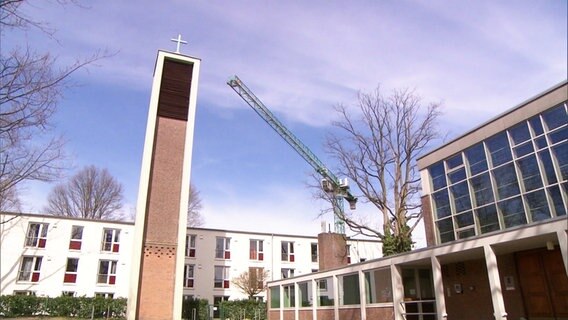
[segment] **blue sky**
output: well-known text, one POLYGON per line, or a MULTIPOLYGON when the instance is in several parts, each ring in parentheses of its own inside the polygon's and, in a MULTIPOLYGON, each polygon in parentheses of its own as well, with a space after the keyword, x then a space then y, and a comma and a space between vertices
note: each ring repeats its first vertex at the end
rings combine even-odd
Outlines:
MULTIPOLYGON (((371 90, 380 83, 384 90, 407 87, 416 89, 426 102, 441 101, 444 106, 440 129, 454 137, 567 78, 567 2, 559 0, 541 1, 136 1, 110 1, 61 6, 54 1, 38 1, 24 8, 30 17, 47 21, 57 32, 55 41, 36 31, 2 33, 2 51, 28 43, 37 51, 52 51, 62 66, 101 50, 117 53, 75 74, 72 79, 77 85, 66 93, 54 118, 56 132, 66 135, 66 148, 73 165, 68 175, 88 164, 107 168, 125 187, 125 213, 133 212, 138 190, 138 183, 152 76, 157 50, 175 51, 175 43, 169 41, 180 33, 190 44, 182 47, 181 52, 202 59, 195 128, 192 180, 202 194, 205 227, 313 235, 320 231, 319 211, 327 205, 314 200, 306 186, 311 168, 244 103, 224 82, 236 73, 280 119, 330 167, 334 166, 322 148, 325 134, 331 130, 330 122, 335 118, 334 105, 341 103, 352 105, 359 90, 371 90)), ((27 212, 41 212, 52 184, 27 184, 21 191, 27 212)), ((359 211, 373 223, 378 223, 371 208, 363 206, 359 211)), ((331 224, 332 215, 322 218, 331 224)))

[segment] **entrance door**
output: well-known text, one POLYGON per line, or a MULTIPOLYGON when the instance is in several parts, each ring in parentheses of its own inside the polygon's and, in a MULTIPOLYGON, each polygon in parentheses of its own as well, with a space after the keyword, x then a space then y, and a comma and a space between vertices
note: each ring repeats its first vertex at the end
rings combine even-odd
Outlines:
POLYGON ((551 251, 544 249, 516 253, 516 258, 517 268, 520 280, 521 289, 526 310, 529 320, 568 320, 568 277, 565 270, 560 250, 557 248, 551 251))
POLYGON ((435 302, 434 288, 431 269, 402 269, 404 293, 405 320, 435 320, 437 317, 435 306, 435 302))

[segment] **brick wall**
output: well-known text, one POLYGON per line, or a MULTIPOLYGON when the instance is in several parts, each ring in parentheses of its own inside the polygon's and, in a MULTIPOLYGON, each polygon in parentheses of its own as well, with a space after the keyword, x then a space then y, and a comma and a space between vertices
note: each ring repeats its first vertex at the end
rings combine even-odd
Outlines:
POLYGON ((484 259, 480 259, 442 265, 442 275, 445 295, 446 309, 448 315, 448 319, 473 320, 488 319, 493 319, 493 309, 491 295, 485 261, 484 259), (461 293, 456 292, 456 285, 461 286, 461 293))

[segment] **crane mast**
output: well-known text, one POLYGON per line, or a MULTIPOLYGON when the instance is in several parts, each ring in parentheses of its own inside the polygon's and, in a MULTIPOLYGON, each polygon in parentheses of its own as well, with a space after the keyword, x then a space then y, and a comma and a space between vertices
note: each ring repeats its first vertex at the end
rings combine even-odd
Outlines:
POLYGON ((343 199, 347 200, 351 209, 355 209, 357 199, 350 193, 347 179, 343 180, 339 179, 320 161, 318 157, 272 114, 272 113, 240 79, 235 75, 226 82, 241 98, 291 146, 305 161, 309 163, 322 178, 321 183, 322 189, 327 193, 333 196, 332 203, 334 214, 334 232, 344 234, 345 230, 344 222, 339 217, 344 214, 343 199))

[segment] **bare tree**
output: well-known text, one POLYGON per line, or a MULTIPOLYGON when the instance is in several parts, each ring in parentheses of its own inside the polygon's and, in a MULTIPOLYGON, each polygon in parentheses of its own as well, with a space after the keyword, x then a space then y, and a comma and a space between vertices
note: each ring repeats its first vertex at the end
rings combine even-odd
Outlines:
POLYGON ((80 171, 75 175, 66 183, 57 185, 53 188, 48 197, 48 204, 45 210, 49 213, 54 215, 76 217, 91 219, 121 219, 118 211, 122 206, 123 193, 122 186, 106 169, 99 169, 94 166, 87 166, 80 171))
MULTIPOLYGON (((0 197, 0 211, 7 212, 20 212, 21 210, 21 203, 18 196, 18 192, 17 188, 11 188, 0 197)), ((0 224, 2 224, 1 221, 0 224)))
POLYGON ((232 279, 232 283, 244 293, 248 296, 249 299, 253 299, 255 295, 256 295, 262 292, 266 289, 266 282, 269 278, 269 273, 262 268, 250 267, 249 270, 242 273, 237 277, 232 279))
MULTIPOLYGON (((65 167, 63 160, 63 139, 52 135, 50 121, 64 90, 70 86, 69 78, 72 73, 101 58, 98 53, 89 58, 60 69, 55 60, 49 53, 37 53, 27 48, 16 47, 7 52, 0 50, 0 195, 0 207, 18 200, 16 187, 23 182, 32 180, 49 182, 59 178, 61 170, 65 167)), ((52 36, 53 32, 45 23, 34 21, 22 13, 21 7, 26 1, 20 0, 0 1, 0 28, 2 32, 13 29, 27 29, 32 27, 52 36)), ((68 1, 61 0, 57 3, 64 4, 68 1)))
POLYGON ((379 86, 372 93, 359 93, 356 106, 361 116, 355 119, 344 105, 339 105, 337 109, 341 117, 334 125, 341 134, 329 135, 326 142, 327 151, 341 164, 340 173, 350 178, 362 193, 365 200, 373 204, 382 214, 383 225, 382 230, 361 222, 354 213, 346 212, 341 218, 349 228, 362 234, 379 238, 383 243, 383 254, 387 255, 411 250, 412 241, 411 234, 421 219, 422 215, 419 195, 420 187, 419 173, 416 167, 416 159, 425 149, 431 141, 438 138, 437 119, 440 114, 440 103, 424 104, 415 92, 407 89, 395 90, 388 98, 382 95, 379 86))
POLYGON ((190 186, 189 198, 188 209, 188 219, 187 223, 188 227, 199 227, 204 225, 204 219, 199 211, 202 209, 202 204, 199 192, 192 183, 190 186))

